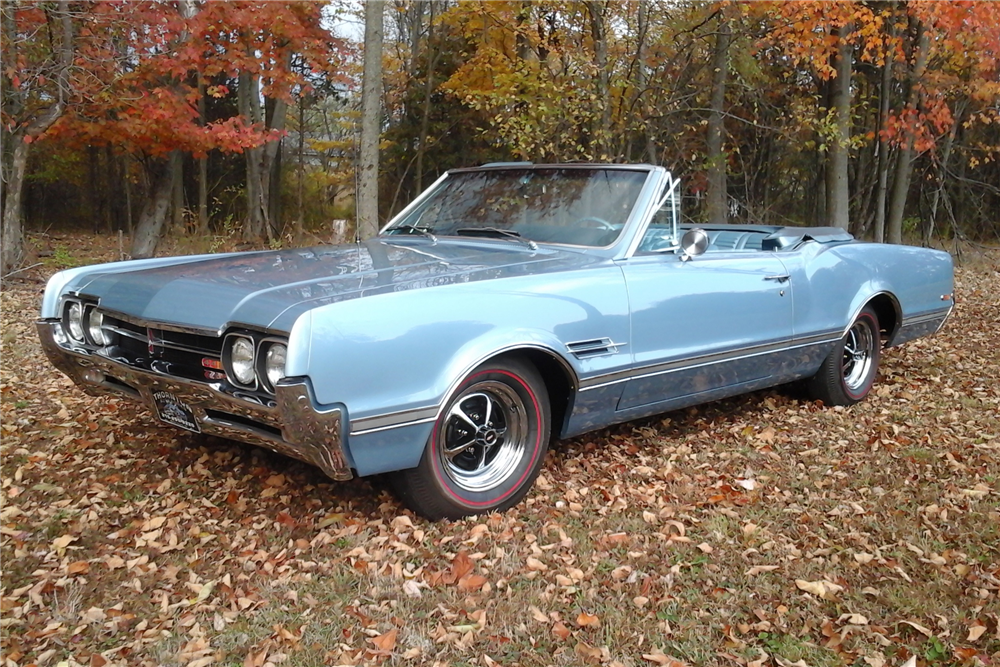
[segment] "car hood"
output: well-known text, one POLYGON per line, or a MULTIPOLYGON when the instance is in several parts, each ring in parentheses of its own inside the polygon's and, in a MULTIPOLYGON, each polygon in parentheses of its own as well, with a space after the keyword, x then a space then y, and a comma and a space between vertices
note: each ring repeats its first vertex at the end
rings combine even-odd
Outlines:
POLYGON ((235 254, 151 268, 128 269, 127 263, 106 265, 101 272, 83 274, 70 289, 80 294, 98 299, 102 308, 149 321, 220 331, 232 323, 287 332, 299 315, 309 309, 339 301, 390 292, 581 268, 602 261, 584 253, 541 247, 535 250, 506 241, 463 241, 412 239, 397 240, 380 238, 357 244, 235 254))

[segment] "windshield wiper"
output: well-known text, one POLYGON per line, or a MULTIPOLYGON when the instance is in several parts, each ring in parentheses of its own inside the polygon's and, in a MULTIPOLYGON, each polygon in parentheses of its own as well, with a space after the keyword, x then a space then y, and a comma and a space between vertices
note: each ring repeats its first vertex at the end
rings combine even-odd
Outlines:
POLYGON ((404 231, 408 234, 418 234, 426 237, 435 242, 437 241, 436 236, 428 230, 424 228, 407 224, 393 226, 388 232, 404 231))
POLYGON ((454 233, 458 235, 475 236, 483 236, 497 238, 507 239, 525 244, 533 250, 537 250, 537 246, 535 242, 529 239, 523 238, 519 232, 495 227, 467 227, 455 229, 454 233))

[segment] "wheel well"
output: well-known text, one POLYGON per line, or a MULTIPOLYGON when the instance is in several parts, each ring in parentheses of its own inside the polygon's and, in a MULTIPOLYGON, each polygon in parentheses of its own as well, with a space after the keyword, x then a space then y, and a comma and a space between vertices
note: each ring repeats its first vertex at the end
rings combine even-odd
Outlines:
POLYGON ((886 293, 875 295, 866 305, 873 309, 878 319, 883 344, 891 340, 897 329, 899 322, 899 308, 895 299, 890 295, 886 293))
POLYGON ((574 392, 574 383, 572 373, 566 366, 565 362, 559 359, 552 353, 539 349, 525 348, 506 353, 513 356, 525 359, 536 368, 544 381, 549 400, 551 412, 552 435, 557 438, 563 430, 574 392))

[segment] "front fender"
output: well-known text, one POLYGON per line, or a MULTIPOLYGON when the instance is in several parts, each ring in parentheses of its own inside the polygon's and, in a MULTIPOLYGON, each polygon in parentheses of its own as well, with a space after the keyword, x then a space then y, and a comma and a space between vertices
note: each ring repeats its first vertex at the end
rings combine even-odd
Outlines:
POLYGON ((609 265, 553 280, 530 276, 497 281, 493 284, 457 284, 419 290, 379 294, 317 308, 299 318, 291 332, 286 372, 290 376, 310 376, 318 402, 346 404, 353 433, 435 418, 442 402, 470 370, 489 358, 515 348, 541 348, 559 356, 577 377, 625 368, 630 362, 625 344, 619 353, 580 359, 569 353, 565 343, 606 337, 627 344, 629 320, 623 279, 619 267, 609 265))

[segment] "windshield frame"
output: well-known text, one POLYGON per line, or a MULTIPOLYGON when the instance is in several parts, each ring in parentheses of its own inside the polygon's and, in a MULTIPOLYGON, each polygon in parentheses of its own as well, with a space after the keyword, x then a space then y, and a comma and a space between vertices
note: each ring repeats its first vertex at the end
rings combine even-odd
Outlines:
MULTIPOLYGON (((396 225, 404 221, 417 209, 438 192, 449 178, 460 174, 493 171, 553 170, 586 170, 633 171, 644 172, 646 176, 633 202, 631 209, 618 234, 611 243, 601 246, 529 239, 539 245, 579 249, 591 251, 606 251, 622 246, 628 248, 631 244, 636 226, 646 227, 641 222, 652 215, 650 209, 651 201, 661 188, 662 176, 666 171, 661 167, 643 164, 631 165, 591 163, 555 164, 503 163, 494 165, 449 170, 405 207, 380 229, 379 236, 395 240, 427 238, 421 235, 400 235, 387 233, 396 225)), ((434 237, 452 239, 460 238, 466 241, 503 241, 503 238, 492 239, 480 236, 445 235, 435 230, 434 237)))

